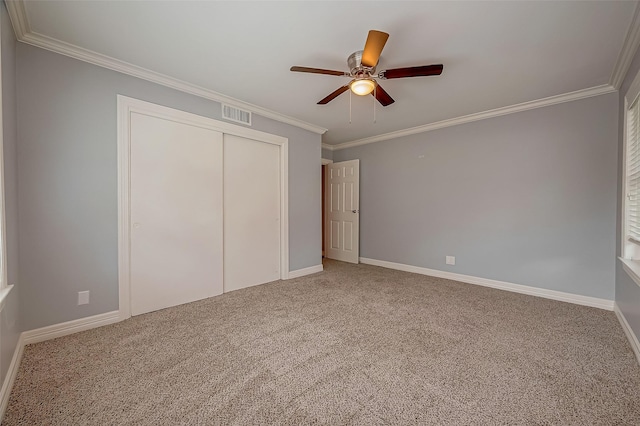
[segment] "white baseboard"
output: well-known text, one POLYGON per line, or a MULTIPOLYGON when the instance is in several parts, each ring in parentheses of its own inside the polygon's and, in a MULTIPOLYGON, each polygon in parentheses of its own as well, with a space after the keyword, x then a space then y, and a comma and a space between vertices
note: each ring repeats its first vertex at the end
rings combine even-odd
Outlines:
POLYGON ((23 340, 24 333, 20 334, 14 353, 2 386, 0 389, 0 423, 2 420, 9 402, 11 391, 13 387, 24 350, 24 338, 23 340))
POLYGON ((28 331, 22 333, 23 340, 25 345, 44 341, 91 329, 120 321, 119 310, 105 313, 66 322, 28 331))
POLYGON ((292 271, 289 272, 289 277, 287 278, 291 279, 300 277, 320 272, 324 271, 323 270, 323 266, 324 265, 321 264, 317 265, 292 271))
POLYGON ((615 303, 611 300, 596 298, 557 291, 522 285, 465 275, 451 272, 436 270, 409 265, 360 257, 360 262, 366 264, 436 277, 442 278, 504 290, 529 295, 598 308, 612 311, 615 303))
POLYGON ((624 315, 617 304, 618 303, 614 303, 614 311, 630 344, 639 364, 640 364, 640 342, 627 321, 624 315))
POLYGON ((44 341, 91 329, 110 324, 120 321, 119 310, 110 312, 41 328, 24 332, 20 334, 15 350, 4 381, 0 390, 0 422, 1 422, 7 407, 10 395, 22 357, 25 345, 44 341))

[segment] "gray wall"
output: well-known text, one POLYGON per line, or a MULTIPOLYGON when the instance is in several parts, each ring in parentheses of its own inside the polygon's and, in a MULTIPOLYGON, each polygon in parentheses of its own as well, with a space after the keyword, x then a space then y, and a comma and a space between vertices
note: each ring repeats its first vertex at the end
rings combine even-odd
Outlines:
POLYGON ((18 211, 17 185, 17 152, 16 91, 16 64, 15 57, 16 41, 4 2, 0 2, 0 30, 2 73, 2 105, 4 177, 6 223, 7 263, 8 283, 14 286, 0 315, 0 383, 3 383, 17 343, 21 329, 19 321, 19 304, 18 295, 20 291, 20 285, 18 281, 18 211))
MULTIPOLYGON (((25 329, 32 329, 118 309, 117 241, 116 95, 120 94, 217 119, 221 117, 220 104, 176 91, 151 83, 20 43, 17 47, 19 159, 18 167, 19 179, 21 306, 25 329), (90 305, 76 306, 77 291, 91 291, 90 305)), ((290 270, 321 264, 321 229, 320 180, 321 136, 255 115, 253 128, 289 138, 289 176, 290 270)))
POLYGON ((361 212, 360 256, 611 300, 614 296, 617 162, 618 95, 612 94, 575 101, 334 152, 334 162, 359 158, 361 162, 360 208, 361 212), (445 265, 445 255, 456 256, 456 266, 445 265))
POLYGON ((321 152, 322 158, 330 160, 333 160, 333 151, 323 148, 322 148, 321 152))
MULTIPOLYGON (((619 260, 616 259, 616 302, 637 337, 640 339, 640 288, 623 269, 619 260)), ((619 105, 620 112, 618 126, 618 154, 619 170, 624 170, 623 164, 624 124, 624 96, 640 69, 640 51, 637 52, 624 80, 620 90, 619 105)), ((617 207, 619 212, 616 233, 617 242, 616 246, 617 252, 617 256, 621 256, 621 232, 622 224, 621 220, 622 198, 622 173, 619 173, 618 188, 617 207)))

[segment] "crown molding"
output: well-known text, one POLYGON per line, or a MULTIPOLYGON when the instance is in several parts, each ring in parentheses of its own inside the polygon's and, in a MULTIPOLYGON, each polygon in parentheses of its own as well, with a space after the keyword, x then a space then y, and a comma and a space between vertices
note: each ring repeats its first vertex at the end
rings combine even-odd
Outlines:
POLYGON ((619 54, 610 79, 610 84, 616 89, 620 89, 626 75, 633 59, 640 46, 640 5, 637 2, 631 22, 627 31, 623 45, 619 54))
POLYGON ((16 37, 19 40, 27 33, 30 31, 30 26, 27 13, 23 1, 7 0, 5 3, 16 37))
MULTIPOLYGON (((11 0, 5 2, 18 41, 38 47, 76 59, 142 79, 189 94, 247 110, 267 118, 307 130, 317 134, 324 134, 328 129, 286 115, 230 97, 214 91, 107 56, 32 31, 23 0, 11 0)), ((640 5, 637 4, 620 53, 612 74, 609 84, 509 106, 401 130, 357 140, 331 145, 323 143, 322 148, 331 151, 339 150, 425 132, 542 107, 610 93, 619 89, 640 44, 640 5)))
POLYGON ((23 0, 6 1, 6 3, 10 18, 18 41, 48 50, 66 56, 148 81, 186 93, 246 110, 264 117, 310 131, 317 134, 324 134, 328 129, 249 103, 245 102, 199 86, 159 73, 86 49, 32 31, 29 22, 23 0))
POLYGON ((436 122, 379 135, 334 145, 327 149, 333 151, 345 149, 387 140, 426 132, 472 122, 501 116, 557 104, 568 102, 615 92, 616 90, 612 85, 602 85, 591 88, 580 90, 563 94, 495 109, 482 112, 436 122))
POLYGON ((267 118, 307 130, 320 135, 325 133, 327 129, 268 109, 230 97, 214 91, 159 73, 101 54, 33 32, 25 33, 19 41, 79 60, 145 80, 186 93, 249 111, 267 118))

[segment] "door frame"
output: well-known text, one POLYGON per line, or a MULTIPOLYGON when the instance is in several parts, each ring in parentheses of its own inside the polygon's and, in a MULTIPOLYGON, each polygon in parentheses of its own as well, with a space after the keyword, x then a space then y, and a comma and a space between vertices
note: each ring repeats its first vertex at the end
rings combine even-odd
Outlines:
POLYGON ((266 143, 277 145, 280 149, 280 191, 281 195, 280 210, 280 279, 289 279, 289 220, 288 197, 288 138, 283 137, 175 109, 128 97, 121 95, 117 95, 117 155, 118 195, 118 277, 119 299, 119 320, 131 318, 130 291, 130 151, 131 142, 130 138, 131 114, 137 113, 198 127, 247 138, 266 143))
POLYGON ((322 176, 322 183, 324 190, 321 195, 322 197, 321 203, 322 209, 322 243, 321 247, 323 248, 322 253, 322 258, 325 259, 325 252, 324 247, 326 240, 326 232, 325 232, 327 224, 326 223, 328 215, 327 208, 326 196, 325 192, 327 183, 326 170, 325 166, 333 163, 333 160, 322 157, 321 160, 321 168, 323 168, 325 172, 322 176))

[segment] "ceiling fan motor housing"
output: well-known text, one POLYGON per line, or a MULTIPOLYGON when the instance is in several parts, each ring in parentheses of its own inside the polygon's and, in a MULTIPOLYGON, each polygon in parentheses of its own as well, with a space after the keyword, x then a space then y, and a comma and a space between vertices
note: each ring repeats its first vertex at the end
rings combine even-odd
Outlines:
POLYGON ((348 56, 347 63, 349 68, 352 76, 357 77, 367 77, 375 72, 376 67, 366 67, 362 65, 361 61, 362 59, 363 51, 357 51, 348 56))

